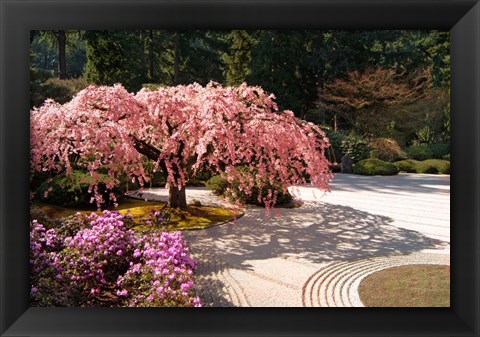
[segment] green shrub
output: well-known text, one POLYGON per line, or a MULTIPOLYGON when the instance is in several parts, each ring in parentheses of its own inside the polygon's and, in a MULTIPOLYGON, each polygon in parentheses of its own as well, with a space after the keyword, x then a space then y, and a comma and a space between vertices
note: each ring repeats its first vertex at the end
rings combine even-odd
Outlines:
POLYGON ((430 152, 431 156, 432 157, 428 159, 443 159, 444 156, 449 155, 450 151, 450 145, 448 144, 431 144, 427 145, 427 147, 429 152, 430 152))
POLYGON ((198 172, 195 177, 188 180, 186 184, 188 185, 186 186, 205 186, 206 181, 207 181, 212 177, 212 173, 211 172, 206 170, 201 170, 203 171, 198 172))
POLYGON ((444 174, 450 174, 450 162, 445 160, 433 159, 421 161, 413 160, 404 160, 393 163, 399 170, 404 172, 411 173, 416 173, 439 174, 437 173, 444 174))
MULTIPOLYGON (((266 184, 260 191, 257 185, 255 184, 251 191, 251 195, 247 195, 244 191, 239 189, 240 182, 236 180, 230 185, 227 180, 223 179, 218 175, 216 175, 209 179, 205 184, 206 187, 211 190, 214 194, 219 195, 223 195, 227 197, 233 202, 233 193, 237 196, 240 202, 246 204, 250 204, 264 206, 263 202, 258 202, 259 192, 263 196, 267 195, 269 189, 277 191, 277 204, 282 204, 290 202, 293 199, 289 192, 283 193, 282 189, 278 186, 274 186, 270 184, 266 184), (230 187, 231 192, 226 191, 230 187)), ((246 170, 244 167, 239 170, 246 170)))
POLYGON ((219 175, 215 175, 210 178, 210 179, 206 181, 205 186, 209 189, 216 195, 223 195, 229 186, 228 182, 220 177, 219 175))
POLYGON ((430 159, 419 163, 419 173, 430 173, 434 174, 438 173, 445 174, 450 174, 450 162, 448 161, 436 159, 430 159))
POLYGON ((71 100, 75 94, 85 88, 89 85, 83 78, 73 79, 69 79, 61 80, 57 78, 51 78, 31 88, 31 95, 32 105, 37 106, 41 105, 46 99, 50 98, 54 100, 59 103, 65 103, 71 100))
POLYGON ((374 158, 371 158, 360 161, 354 165, 353 170, 353 174, 366 175, 395 175, 399 173, 398 168, 394 164, 382 161, 374 158))
MULTIPOLYGON (((36 190, 36 198, 42 201, 57 205, 68 207, 90 204, 90 199, 93 195, 88 192, 90 183, 92 180, 91 174, 78 170, 73 170, 69 176, 64 172, 54 177, 43 182, 36 190)), ((108 193, 103 192, 104 199, 108 205, 109 197, 108 193)), ((105 191, 105 184, 99 184, 100 191, 105 191)), ((118 189, 113 191, 119 194, 120 192, 118 189)), ((100 175, 106 179, 107 175, 100 175)))
POLYGON ((412 159, 421 161, 432 158, 432 154, 427 146, 423 145, 424 146, 420 145, 416 146, 413 146, 409 147, 404 151, 407 153, 408 157, 412 159))
POLYGON ((342 132, 338 131, 334 131, 331 127, 326 126, 322 126, 321 128, 329 139, 330 143, 330 147, 326 151, 325 155, 328 160, 332 163, 337 162, 335 163, 340 163, 341 159, 343 155, 342 150, 342 143, 345 138, 345 136, 342 132))
POLYGON ((417 170, 417 161, 409 159, 408 160, 404 160, 398 161, 394 163, 393 164, 397 167, 399 171, 409 173, 418 173, 417 170))
POLYGON ((369 154, 369 148, 366 141, 363 138, 351 133, 342 140, 341 147, 342 156, 347 154, 351 158, 353 163, 355 163, 367 158, 368 158, 369 154))

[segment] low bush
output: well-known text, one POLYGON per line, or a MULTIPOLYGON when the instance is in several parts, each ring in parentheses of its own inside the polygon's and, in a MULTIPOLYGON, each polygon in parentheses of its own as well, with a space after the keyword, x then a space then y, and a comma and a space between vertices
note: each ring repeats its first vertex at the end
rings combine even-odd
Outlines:
POLYGON ((369 157, 369 153, 370 151, 369 147, 367 143, 363 138, 351 133, 342 140, 341 147, 342 156, 347 154, 351 158, 353 163, 358 162, 369 157))
POLYGON ((422 161, 427 159, 432 158, 432 154, 427 146, 417 145, 419 146, 412 146, 405 149, 406 154, 407 153, 408 157, 415 160, 422 161))
POLYGON ((50 98, 61 104, 65 103, 71 100, 75 94, 85 88, 89 85, 87 81, 82 78, 72 79, 66 79, 62 80, 57 78, 50 78, 43 82, 38 84, 34 90, 32 87, 32 105, 37 106, 41 105, 45 100, 50 98))
POLYGON ((428 144, 427 147, 431 155, 431 159, 443 159, 444 156, 449 155, 450 151, 450 144, 428 144))
POLYGON ((204 170, 199 172, 198 172, 195 177, 187 181, 187 186, 205 186, 206 181, 207 181, 212 177, 212 173, 206 170, 204 170))
POLYGON ((342 151, 342 143, 345 138, 345 136, 342 132, 333 130, 331 127, 326 126, 322 126, 321 128, 329 139, 330 143, 330 147, 326 150, 325 157, 332 163, 340 163, 342 156, 343 156, 342 151))
POLYGON ((403 151, 395 140, 387 138, 377 138, 370 141, 368 145, 371 150, 370 152, 370 156, 381 160, 391 162, 396 161, 407 158, 407 154, 403 151))
MULTIPOLYGON (((245 204, 250 204, 264 206, 263 198, 273 191, 273 193, 277 193, 276 205, 290 202, 292 200, 292 196, 288 191, 284 192, 283 191, 279 184, 275 186, 270 183, 266 183, 261 190, 255 182, 249 195, 245 190, 239 188, 241 182, 237 179, 230 183, 225 179, 218 175, 216 175, 209 179, 205 184, 208 189, 212 190, 214 194, 226 196, 228 198, 232 201, 236 199, 245 204), (234 198, 235 195, 238 198, 234 198)), ((247 169, 245 168, 240 168, 240 171, 247 169)))
POLYGON ((398 174, 399 170, 394 164, 382 161, 374 158, 369 158, 371 159, 366 159, 359 162, 354 165, 353 170, 353 174, 366 175, 394 175, 398 174))
POLYGON ((393 163, 400 171, 410 173, 416 173, 439 174, 437 173, 444 174, 450 174, 450 162, 445 160, 433 159, 426 160, 420 161, 410 159, 408 160, 404 160, 393 163))
MULTIPOLYGON (((171 232, 151 233, 147 236, 136 236, 133 231, 127 229, 126 223, 133 221, 131 217, 122 215, 117 212, 104 211, 102 215, 77 216, 77 223, 68 230, 46 229, 34 219, 31 223, 30 232, 30 266, 31 306, 79 306, 83 307, 98 306, 201 306, 200 300, 194 294, 193 272, 195 265, 189 254, 188 247, 179 232, 171 232)), ((64 226, 75 222, 75 218, 70 218, 64 226)))
POLYGON ((398 168, 400 172, 413 173, 418 173, 417 170, 417 161, 410 159, 406 160, 405 160, 394 162, 393 164, 398 168))
POLYGON ((221 175, 215 175, 210 178, 210 179, 206 181, 205 186, 212 191, 215 195, 223 195, 229 186, 229 183, 224 179, 219 176, 221 175))

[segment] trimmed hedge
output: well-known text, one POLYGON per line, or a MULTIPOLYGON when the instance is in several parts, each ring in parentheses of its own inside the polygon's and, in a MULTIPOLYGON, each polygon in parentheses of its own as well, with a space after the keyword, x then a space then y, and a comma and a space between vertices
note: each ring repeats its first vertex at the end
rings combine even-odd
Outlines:
POLYGON ((411 173, 416 173, 439 174, 437 173, 444 174, 450 174, 450 162, 446 160, 432 159, 421 161, 414 160, 410 159, 408 160, 404 160, 393 163, 399 170, 404 172, 411 173))
POLYGON ((361 175, 394 175, 398 174, 399 170, 394 164, 382 161, 374 158, 369 158, 371 159, 366 159, 361 161, 357 163, 353 166, 353 173, 361 175))
POLYGON ((428 145, 424 145, 412 146, 405 149, 405 151, 409 158, 416 160, 421 161, 429 159, 443 159, 444 157, 449 155, 450 151, 450 144, 430 144, 428 145))

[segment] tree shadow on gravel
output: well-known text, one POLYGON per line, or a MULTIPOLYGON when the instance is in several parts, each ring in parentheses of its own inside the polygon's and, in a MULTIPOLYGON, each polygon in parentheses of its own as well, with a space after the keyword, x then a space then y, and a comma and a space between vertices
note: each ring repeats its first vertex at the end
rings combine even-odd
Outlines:
POLYGON ((235 269, 252 270, 249 260, 261 260, 278 257, 293 257, 316 263, 353 260, 377 256, 404 255, 426 249, 437 249, 449 246, 447 242, 430 238, 416 231, 399 228, 391 225, 393 218, 372 214, 349 207, 324 203, 317 203, 296 209, 281 210, 279 215, 266 216, 265 209, 257 207, 249 207, 245 215, 235 222, 204 230, 183 232, 184 237, 189 241, 192 252, 199 256, 210 256, 210 260, 216 259, 222 262, 216 268, 221 269, 223 264, 235 269))

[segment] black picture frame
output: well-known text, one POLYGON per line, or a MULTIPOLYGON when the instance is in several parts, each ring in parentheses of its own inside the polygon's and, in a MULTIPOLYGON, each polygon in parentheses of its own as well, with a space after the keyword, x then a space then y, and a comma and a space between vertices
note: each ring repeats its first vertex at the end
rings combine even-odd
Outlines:
POLYGON ((0 336, 328 336, 332 335, 461 336, 479 336, 479 277, 480 105, 480 4, 475 0, 336 0, 223 0, 187 0, 167 1, 104 0, 92 1, 58 0, 0 0, 1 52, 0 74, 1 78, 0 149, 0 336), (452 131, 451 178, 451 235, 452 295, 450 308, 384 309, 348 308, 288 309, 257 308, 151 309, 129 308, 29 308, 28 264, 29 152, 29 31, 39 29, 130 29, 136 28, 263 29, 434 29, 451 30, 451 127, 452 131))

